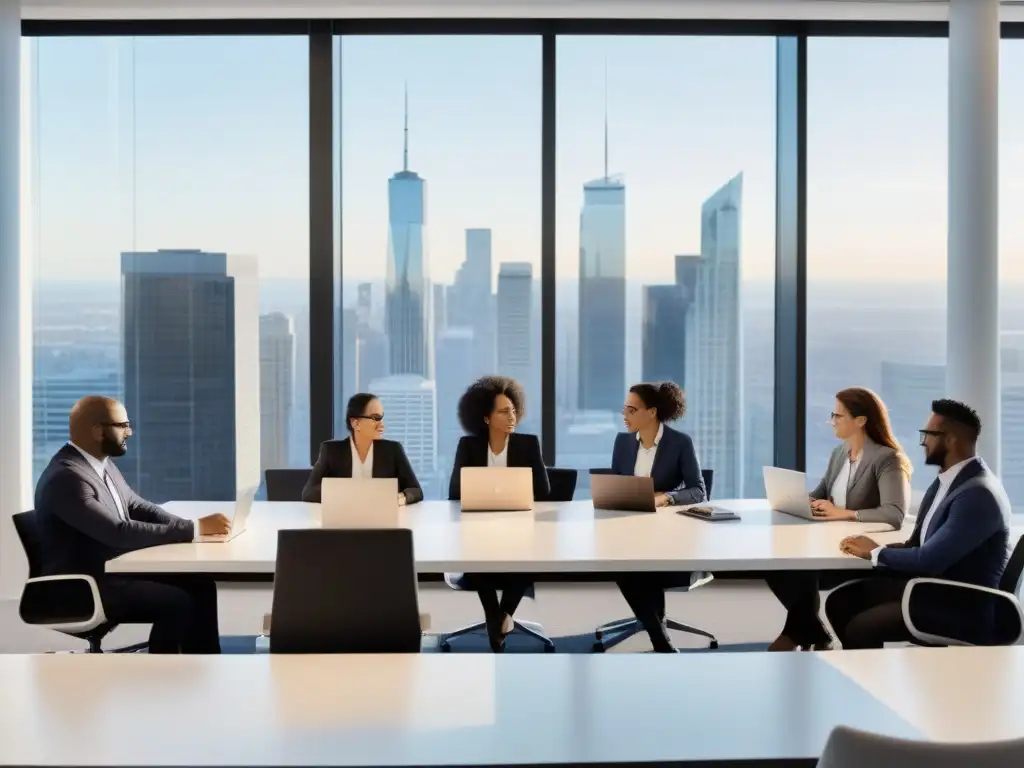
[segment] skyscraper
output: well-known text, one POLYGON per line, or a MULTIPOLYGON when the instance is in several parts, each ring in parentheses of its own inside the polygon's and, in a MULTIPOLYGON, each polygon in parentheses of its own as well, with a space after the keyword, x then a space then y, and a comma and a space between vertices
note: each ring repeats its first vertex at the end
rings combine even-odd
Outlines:
POLYGON ((458 269, 451 289, 447 317, 449 327, 467 327, 473 329, 474 345, 475 375, 491 374, 496 366, 495 345, 495 319, 494 298, 492 290, 492 230, 484 228, 472 228, 465 231, 465 259, 458 269))
POLYGON ((191 250, 163 250, 155 252, 126 252, 121 255, 123 284, 122 296, 124 399, 135 433, 128 452, 118 464, 130 485, 141 495, 158 503, 169 500, 235 500, 238 489, 260 484, 259 352, 257 271, 255 258, 191 250))
MULTIPOLYGON (((715 471, 715 490, 717 497, 742 497, 744 446, 741 301, 740 232, 742 193, 742 174, 738 174, 706 200, 701 209, 701 255, 699 267, 691 261, 690 266, 696 269, 693 300, 687 323, 685 373, 689 408, 685 423, 701 453, 702 465, 715 471)), ((681 277, 687 277, 685 268, 681 277)))
POLYGON ((436 398, 437 402, 438 466, 446 468, 451 466, 458 442, 463 433, 457 417, 457 408, 459 399, 466 388, 478 375, 476 362, 474 358, 474 329, 465 327, 449 327, 439 335, 436 349, 437 361, 436 398))
POLYGON ((533 399, 540 397, 539 361, 534 361, 533 350, 532 315, 533 291, 532 264, 523 262, 506 262, 501 264, 498 276, 497 305, 497 370, 500 374, 514 378, 526 389, 528 400, 523 430, 528 432, 535 431, 539 420, 540 402, 533 399))
POLYGON ((79 370, 63 374, 35 375, 33 379, 33 396, 32 405, 33 427, 32 437, 33 451, 33 482, 35 482, 54 454, 68 441, 69 415, 72 408, 79 399, 87 395, 98 395, 121 399, 121 384, 117 373, 103 370, 79 370))
POLYGON ((390 371, 392 375, 412 374, 429 378, 433 377, 431 290, 425 244, 425 180, 408 168, 408 96, 406 92, 405 107, 403 169, 390 178, 388 183, 389 221, 385 308, 385 324, 389 343, 390 371))
POLYGON ((578 319, 579 323, 579 409, 617 411, 621 406, 625 384, 625 318, 626 296, 625 265, 625 186, 621 177, 608 176, 608 126, 606 114, 605 127, 604 177, 584 184, 584 199, 580 218, 579 297, 578 319))
POLYGON ((293 406, 295 355, 295 337, 291 318, 280 312, 260 316, 259 323, 260 371, 260 454, 261 475, 267 468, 283 468, 289 466, 289 429, 293 406))
POLYGON ((685 388, 685 348, 688 303, 685 298, 683 287, 678 285, 653 285, 644 287, 643 301, 642 356, 642 379, 649 382, 673 381, 685 388))
POLYGON ((415 375, 398 375, 370 382, 369 388, 380 400, 385 412, 388 438, 401 443, 413 469, 426 493, 429 488, 436 488, 436 444, 437 438, 435 386, 434 382, 415 375))

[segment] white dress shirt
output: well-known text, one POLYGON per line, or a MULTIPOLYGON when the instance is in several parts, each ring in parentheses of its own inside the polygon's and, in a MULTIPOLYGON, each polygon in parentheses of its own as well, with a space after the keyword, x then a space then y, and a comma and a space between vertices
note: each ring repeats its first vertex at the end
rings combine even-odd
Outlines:
MULTIPOLYGON (((939 487, 929 508, 925 511, 920 530, 920 544, 923 545, 927 536, 935 512, 944 500, 952 484, 963 468, 975 460, 975 456, 953 465, 938 475, 939 487)), ((871 551, 872 564, 877 566, 879 553, 883 547, 878 547, 871 551)), ((917 514, 922 514, 920 509, 917 514)))
POLYGON ((663 424, 659 424, 659 428, 652 445, 650 448, 645 448, 641 441, 639 431, 636 435, 638 446, 637 456, 634 467, 634 476, 645 477, 649 477, 651 474, 658 446, 663 436, 664 429, 663 424))
POLYGON ((373 446, 372 442, 364 462, 360 460, 354 439, 350 439, 350 443, 352 458, 352 478, 357 479, 371 479, 373 476, 373 446))
POLYGON ((856 460, 851 460, 847 455, 847 460, 843 464, 830 490, 830 495, 834 506, 841 510, 846 508, 848 488, 862 457, 862 453, 856 460))
POLYGON ((509 439, 506 435, 506 439, 504 445, 498 454, 493 454, 488 441, 488 467, 508 467, 508 447, 509 439))

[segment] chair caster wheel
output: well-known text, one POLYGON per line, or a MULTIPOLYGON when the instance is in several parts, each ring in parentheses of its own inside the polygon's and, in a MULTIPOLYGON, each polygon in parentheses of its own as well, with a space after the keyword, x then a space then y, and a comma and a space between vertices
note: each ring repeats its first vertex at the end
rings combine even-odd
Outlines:
POLYGON ((711 640, 709 644, 709 648, 712 649, 717 649, 719 648, 719 644, 717 640, 711 640))
POLYGON ((444 653, 450 652, 451 650, 450 644, 446 641, 442 641, 444 642, 439 643, 439 650, 444 653))

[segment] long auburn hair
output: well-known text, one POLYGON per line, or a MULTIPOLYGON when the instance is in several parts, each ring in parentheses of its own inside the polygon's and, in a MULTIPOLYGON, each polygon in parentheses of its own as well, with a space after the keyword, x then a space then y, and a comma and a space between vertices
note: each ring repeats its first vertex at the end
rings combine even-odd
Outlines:
POLYGON ((904 450, 894 436, 886 406, 879 396, 870 389, 859 387, 852 387, 841 390, 835 396, 849 412, 853 418, 864 416, 866 420, 864 428, 866 434, 873 442, 890 448, 896 452, 902 470, 909 477, 912 472, 912 465, 904 450))

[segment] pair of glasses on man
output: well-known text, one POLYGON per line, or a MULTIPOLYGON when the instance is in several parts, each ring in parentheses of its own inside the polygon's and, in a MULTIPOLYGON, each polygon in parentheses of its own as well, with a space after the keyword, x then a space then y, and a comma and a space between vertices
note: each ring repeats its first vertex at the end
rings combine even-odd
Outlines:
POLYGON ((928 437, 938 437, 943 436, 944 432, 940 430, 931 430, 923 429, 919 431, 919 444, 923 446, 928 437))
POLYGON ((129 430, 133 427, 130 421, 124 421, 122 422, 100 422, 98 426, 107 427, 111 427, 124 429, 129 430))
POLYGON ((361 419, 369 420, 380 423, 384 418, 384 414, 371 414, 367 415, 363 415, 356 418, 361 419))

